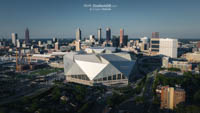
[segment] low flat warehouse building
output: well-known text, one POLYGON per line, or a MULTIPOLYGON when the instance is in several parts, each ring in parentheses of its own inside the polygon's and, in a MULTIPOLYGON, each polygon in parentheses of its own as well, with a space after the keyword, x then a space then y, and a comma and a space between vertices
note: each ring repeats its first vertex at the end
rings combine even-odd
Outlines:
POLYGON ((108 86, 119 85, 119 84, 124 85, 128 85, 128 80, 133 68, 134 64, 135 64, 135 60, 133 60, 130 54, 126 53, 112 53, 108 54, 104 53, 96 54, 84 54, 70 52, 64 56, 64 72, 66 76, 66 81, 69 82, 73 82, 77 83, 91 86, 98 85, 104 85, 108 86))

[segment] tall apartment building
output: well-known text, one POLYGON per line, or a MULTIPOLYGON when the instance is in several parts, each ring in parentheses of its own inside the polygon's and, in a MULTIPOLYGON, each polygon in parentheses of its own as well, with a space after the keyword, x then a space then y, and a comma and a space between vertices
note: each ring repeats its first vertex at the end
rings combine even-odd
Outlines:
POLYGON ((160 39, 159 48, 159 54, 160 54, 173 58, 177 58, 177 52, 178 44, 178 40, 176 39, 171 39, 168 38, 164 39, 160 39))
POLYGON ((174 87, 164 86, 161 88, 161 103, 160 108, 163 109, 174 109, 176 106, 178 104, 185 101, 185 91, 182 89, 178 88, 174 89, 174 87))

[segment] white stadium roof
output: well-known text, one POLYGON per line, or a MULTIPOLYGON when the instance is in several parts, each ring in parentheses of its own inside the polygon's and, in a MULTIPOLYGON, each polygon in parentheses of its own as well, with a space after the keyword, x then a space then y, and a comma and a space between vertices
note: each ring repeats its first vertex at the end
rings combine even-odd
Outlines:
POLYGON ((135 63, 135 60, 132 60, 130 54, 126 53, 122 53, 100 54, 81 54, 69 52, 64 57, 64 61, 65 75, 87 75, 90 80, 92 80, 104 77, 118 74, 122 74, 128 77, 130 74, 132 70, 135 63))

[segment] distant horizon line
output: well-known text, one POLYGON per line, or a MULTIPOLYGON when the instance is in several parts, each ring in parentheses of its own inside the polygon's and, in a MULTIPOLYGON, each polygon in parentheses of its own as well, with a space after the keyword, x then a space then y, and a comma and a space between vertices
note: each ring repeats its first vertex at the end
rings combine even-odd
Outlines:
MULTIPOLYGON (((45 39, 51 39, 55 38, 60 39, 77 39, 75 38, 65 38, 67 37, 63 38, 53 37, 51 38, 30 38, 30 40, 34 40, 45 39)), ((200 41, 200 38, 180 38, 166 37, 159 37, 162 38, 166 38, 179 39, 196 39, 194 40, 199 39, 200 41)), ((139 39, 144 37, 139 37, 141 38, 127 38, 130 39, 139 39)), ((0 39, 4 39, 11 40, 11 38, 7 39, 8 38, 0 38, 0 39)), ((25 40, 25 38, 19 38, 17 39, 24 40, 25 40)), ((101 39, 105 39, 107 38, 103 38, 101 39)), ((152 37, 147 37, 150 38, 152 37)))

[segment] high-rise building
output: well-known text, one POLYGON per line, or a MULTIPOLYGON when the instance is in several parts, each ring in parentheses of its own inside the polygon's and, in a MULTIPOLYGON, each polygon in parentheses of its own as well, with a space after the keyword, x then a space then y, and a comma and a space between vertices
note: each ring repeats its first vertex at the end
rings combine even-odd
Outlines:
POLYGON ((29 43, 30 38, 29 34, 29 30, 30 29, 26 28, 25 33, 25 40, 26 44, 29 43))
POLYGON ((177 58, 177 53, 178 43, 177 39, 171 39, 167 38, 165 39, 160 39, 159 50, 159 54, 160 54, 173 58, 177 58))
POLYGON ((120 29, 120 46, 123 46, 123 42, 124 34, 124 29, 120 29))
POLYGON ((152 32, 152 38, 159 38, 159 32, 152 32))
POLYGON ((58 41, 56 37, 53 37, 53 43, 57 42, 58 41))
POLYGON ((76 41, 82 40, 81 39, 81 31, 79 27, 76 32, 76 41))
POLYGON ((164 86, 161 88, 161 103, 160 108, 163 109, 174 109, 176 106, 178 104, 185 101, 185 91, 182 89, 178 88, 174 89, 174 87, 164 86))
POLYGON ((16 42, 18 48, 20 48, 20 42, 18 38, 16 42))
POLYGON ((125 46, 127 46, 128 40, 128 35, 124 35, 123 37, 123 41, 122 45, 125 46))
POLYGON ((159 32, 152 32, 151 43, 150 41, 151 54, 156 55, 159 53, 159 32))
POLYGON ((139 39, 141 40, 140 41, 145 44, 149 43, 149 38, 147 37, 143 37, 139 39))
POLYGON ((76 49, 76 51, 80 51, 81 50, 81 46, 80 39, 79 41, 75 41, 76 49))
POLYGON ((90 42, 95 42, 95 36, 94 35, 90 35, 89 38, 90 38, 90 42))
POLYGON ((11 34, 12 36, 12 43, 15 47, 16 45, 16 41, 18 36, 17 33, 13 33, 11 34))
POLYGON ((119 37, 117 36, 113 36, 112 39, 112 46, 115 47, 119 47, 119 37))
POLYGON ((150 42, 151 48, 151 53, 154 54, 158 54, 159 52, 159 45, 160 41, 159 38, 151 38, 151 44, 150 42))
POLYGON ((107 42, 111 40, 111 30, 112 29, 108 28, 106 30, 106 40, 107 42))
POLYGON ((26 48, 26 43, 23 43, 22 46, 24 48, 26 48))
POLYGON ((143 37, 139 39, 141 40, 139 41, 143 42, 141 44, 141 48, 140 48, 142 51, 150 49, 149 48, 149 38, 147 37, 143 37))
POLYGON ((98 31, 97 35, 98 33, 98 40, 100 43, 102 36, 102 35, 101 31, 102 33, 101 28, 99 28, 98 31))
POLYGON ((95 38, 95 36, 93 35, 88 36, 90 37, 90 40, 94 40, 95 38))
POLYGON ((197 48, 200 48, 200 41, 198 41, 197 46, 197 48))
POLYGON ((56 51, 59 50, 59 43, 57 41, 55 44, 55 49, 56 51))
POLYGON ((41 41, 38 41, 38 46, 40 47, 42 45, 41 41))

